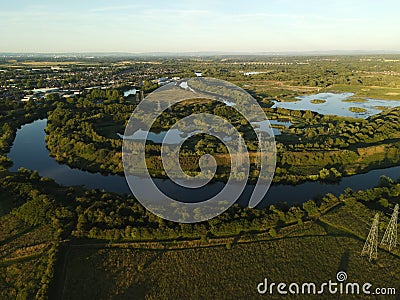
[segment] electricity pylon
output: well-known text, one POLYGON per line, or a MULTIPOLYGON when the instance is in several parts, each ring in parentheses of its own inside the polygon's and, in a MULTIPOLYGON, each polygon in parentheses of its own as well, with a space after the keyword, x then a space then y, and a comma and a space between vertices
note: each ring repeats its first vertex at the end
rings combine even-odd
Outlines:
POLYGON ((379 213, 376 213, 373 223, 362 251, 361 254, 362 256, 367 255, 369 256, 369 261, 372 261, 373 259, 377 259, 378 254, 377 249, 378 251, 378 233, 379 217, 379 213))
POLYGON ((397 240, 397 223, 398 217, 399 205, 397 204, 394 209, 392 216, 385 233, 383 238, 381 242, 381 245, 386 245, 390 252, 395 246, 396 248, 397 240))

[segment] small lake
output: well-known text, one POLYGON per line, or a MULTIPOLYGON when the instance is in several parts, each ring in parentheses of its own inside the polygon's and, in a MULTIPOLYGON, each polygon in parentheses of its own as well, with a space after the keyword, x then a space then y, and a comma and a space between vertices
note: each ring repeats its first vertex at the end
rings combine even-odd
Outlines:
MULTIPOLYGON (((163 143, 163 141, 168 132, 168 130, 162 130, 158 132, 148 132, 147 137, 146 136, 146 131, 139 129, 131 135, 126 137, 118 132, 117 134, 120 138, 124 138, 136 140, 144 140, 151 141, 155 143, 163 143)), ((170 134, 168 141, 164 141, 164 143, 169 144, 178 144, 187 138, 187 136, 199 132, 194 131, 190 132, 190 134, 174 128, 169 130, 170 134)), ((274 125, 288 127, 292 125, 292 123, 288 121, 269 120, 270 125, 271 124, 274 135, 281 135, 281 131, 277 128, 273 128, 274 125)), ((258 126, 261 131, 268 132, 269 125, 267 121, 262 121, 260 122, 253 122, 258 126)), ((224 141, 230 140, 230 137, 225 137, 224 141)))
MULTIPOLYGON (((283 126, 287 128, 288 128, 293 124, 289 121, 270 120, 269 119, 269 124, 271 125, 274 135, 280 135, 282 134, 279 128, 274 127, 274 125, 279 126, 283 126)), ((266 131, 267 133, 268 129, 269 125, 268 126, 268 121, 262 121, 260 122, 255 122, 256 125, 258 125, 261 131, 266 131)))
POLYGON ((384 100, 367 98, 361 100, 362 102, 351 101, 350 97, 354 95, 353 93, 320 93, 297 97, 298 101, 288 102, 275 102, 272 108, 284 108, 292 110, 310 110, 325 115, 334 115, 359 118, 369 118, 367 117, 380 113, 383 109, 381 108, 391 108, 400 106, 400 101, 396 100, 384 100), (362 109, 364 112, 358 112, 350 111, 350 108, 355 108, 362 109))
POLYGON ((136 95, 136 93, 140 90, 133 89, 131 89, 124 92, 124 97, 127 97, 131 95, 136 95))
MULTIPOLYGON (((155 143, 175 144, 179 144, 182 141, 186 139, 187 134, 182 131, 178 129, 170 129, 169 132, 169 139, 168 141, 164 141, 164 139, 168 132, 167 130, 163 130, 159 132, 147 132, 141 129, 138 130, 131 135, 129 136, 125 136, 119 133, 116 134, 121 138, 123 138, 135 140, 144 140, 151 141, 155 143)), ((190 133, 194 135, 195 132, 190 133)))
MULTIPOLYGON (((37 170, 41 176, 48 177, 53 179, 60 184, 68 186, 73 185, 82 185, 92 189, 96 188, 102 190, 120 193, 130 193, 125 177, 116 175, 111 175, 105 176, 99 173, 92 173, 68 167, 70 166, 57 163, 54 158, 50 157, 45 142, 45 128, 48 120, 38 120, 34 122, 23 126, 18 131, 13 145, 8 156, 15 163, 10 171, 16 171, 19 167, 24 167, 31 170, 37 170)), ((264 207, 277 202, 285 202, 289 204, 304 202, 313 197, 331 193, 337 195, 343 192, 345 188, 349 187, 355 190, 371 188, 377 184, 381 175, 385 175, 395 179, 399 178, 400 170, 400 166, 390 168, 371 171, 365 174, 361 174, 343 178, 338 184, 328 184, 317 182, 308 182, 294 186, 292 185, 274 185, 270 187, 266 196, 259 207, 264 207)), ((183 188, 178 186, 170 180, 166 179, 154 179, 154 181, 159 188, 170 196, 178 200, 196 202, 205 200, 218 193, 224 186, 224 182, 218 182, 209 184, 199 189, 194 194, 192 189, 183 188)), ((238 202, 242 205, 246 205, 255 185, 248 184, 245 189, 238 202)))

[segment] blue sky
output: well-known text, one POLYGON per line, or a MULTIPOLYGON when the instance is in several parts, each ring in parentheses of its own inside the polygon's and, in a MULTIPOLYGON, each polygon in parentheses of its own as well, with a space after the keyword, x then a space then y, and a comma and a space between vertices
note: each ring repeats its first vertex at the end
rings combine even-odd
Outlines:
POLYGON ((53 0, 41 1, 16 0, 0 2, 0 52, 165 52, 218 51, 241 52, 286 51, 361 50, 400 50, 400 0, 328 0, 305 0, 301 1, 277 0, 235 1, 213 0, 175 0, 95 1, 76 0, 66 1, 53 0))

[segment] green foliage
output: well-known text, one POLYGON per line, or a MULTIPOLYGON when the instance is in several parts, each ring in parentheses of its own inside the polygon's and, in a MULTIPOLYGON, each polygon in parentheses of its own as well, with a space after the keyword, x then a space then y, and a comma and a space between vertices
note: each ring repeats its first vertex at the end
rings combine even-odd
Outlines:
POLYGON ((307 213, 309 216, 313 216, 317 214, 318 213, 318 209, 315 202, 312 200, 306 201, 308 202, 303 203, 303 208, 307 213))
POLYGON ((273 228, 272 227, 269 231, 269 235, 273 238, 275 238, 277 234, 276 230, 273 228))
POLYGON ((390 178, 384 175, 383 174, 380 178, 379 185, 381 187, 389 187, 394 183, 393 179, 390 178))
MULTIPOLYGON (((285 135, 277 136, 277 168, 275 173, 274 182, 289 183, 296 183, 307 180, 338 181, 341 177, 367 171, 371 169, 392 166, 400 162, 399 109, 394 108, 366 120, 336 117, 332 116, 322 116, 309 111, 285 111, 281 109, 270 109, 269 111, 279 117, 285 114, 301 119, 303 123, 298 122, 285 131, 285 135)), ((79 168, 98 172, 123 174, 121 155, 122 140, 116 133, 121 132, 135 106, 126 102, 99 101, 105 97, 112 97, 116 90, 93 90, 85 96, 78 98, 72 103, 54 102, 57 108, 49 114, 47 130, 47 146, 56 160, 79 168)), ((247 123, 230 107, 209 101, 200 101, 193 104, 177 105, 163 113, 152 126, 154 130, 166 130, 178 120, 190 113, 210 110, 219 115, 226 118, 244 134, 248 149, 253 152, 258 149, 254 134, 247 123)), ((231 161, 226 157, 227 149, 223 144, 214 138, 207 135, 197 135, 184 143, 180 155, 181 166, 189 174, 195 174, 199 171, 198 160, 200 156, 207 153, 214 155, 220 167, 215 179, 226 180, 231 161)), ((152 176, 164 177, 165 173, 160 159, 160 144, 148 143, 145 148, 148 153, 147 165, 152 176)), ((253 162, 250 172, 250 181, 258 179, 254 156, 249 159, 253 162)))
POLYGON ((26 202, 15 211, 15 215, 22 219, 28 224, 32 226, 42 225, 50 223, 51 218, 50 213, 52 212, 53 206, 52 201, 45 196, 46 195, 39 195, 41 194, 33 196, 33 199, 26 202))
MULTIPOLYGON (((89 170, 116 173, 122 172, 120 151, 122 143, 116 132, 121 134, 135 105, 127 102, 118 89, 93 89, 67 101, 54 94, 48 95, 46 101, 24 103, 12 101, 21 97, 18 93, 6 96, 0 104, 0 299, 57 299, 62 291, 54 291, 57 271, 65 265, 64 299, 107 299, 117 297, 159 299, 166 295, 171 298, 256 298, 254 284, 265 277, 266 266, 270 280, 285 281, 289 278, 294 281, 334 279, 334 271, 341 267, 343 257, 347 257, 347 270, 352 280, 368 282, 383 286, 398 285, 398 269, 388 273, 381 270, 398 266, 398 249, 391 254, 380 251, 379 264, 372 265, 358 255, 368 232, 366 224, 378 210, 382 214, 381 230, 385 228, 392 208, 399 202, 400 184, 389 178, 382 177, 377 188, 361 191, 346 190, 339 198, 329 194, 297 206, 272 205, 262 210, 243 208, 235 205, 218 217, 198 224, 177 224, 163 220, 145 210, 133 197, 75 187, 64 188, 32 171, 24 169, 14 173, 6 172, 11 163, 6 155, 14 139, 17 128, 23 124, 48 115, 47 146, 58 161, 89 170)), ((398 164, 400 160, 400 108, 387 110, 366 120, 319 115, 310 111, 292 111, 284 109, 272 109, 270 100, 290 100, 299 95, 320 89, 324 91, 351 91, 362 97, 393 98, 390 94, 397 91, 398 77, 377 71, 388 67, 388 63, 371 57, 371 62, 359 63, 361 58, 341 57, 334 60, 316 58, 303 65, 296 64, 304 58, 269 58, 251 57, 252 64, 232 64, 229 57, 226 61, 209 59, 204 74, 233 81, 245 87, 253 94, 270 117, 292 121, 293 126, 280 128, 283 134, 276 137, 279 161, 274 181, 295 183, 305 180, 337 180, 342 176, 398 164), (241 73, 243 67, 266 73, 248 77, 241 73)), ((226 118, 243 132, 249 151, 257 150, 254 135, 247 123, 230 108, 218 103, 200 101, 188 106, 182 105, 166 111, 154 126, 153 130, 165 130, 189 112, 211 111, 226 118)), ((214 153, 223 167, 227 167, 226 148, 211 138, 200 135, 183 146, 180 162, 189 172, 197 172, 199 154, 214 153)), ((9 73, 21 89, 47 85, 47 75, 31 75, 23 69, 22 76, 11 69, 9 73)), ((189 59, 181 61, 172 59, 162 64, 180 76, 190 76, 201 63, 189 59)), ((159 86, 146 78, 159 75, 160 70, 138 62, 133 69, 148 72, 141 80, 145 94, 159 86)), ((80 87, 89 81, 79 73, 87 67, 74 66, 73 73, 60 75, 60 83, 80 87)), ((149 143, 146 148, 149 154, 148 163, 154 175, 160 176, 159 145, 149 143)), ((127 69, 117 66, 106 75, 111 77, 127 69)), ((392 72, 400 72, 400 64, 390 64, 392 72)), ((0 72, 0 82, 6 82, 6 76, 0 72)), ((242 63, 249 58, 239 58, 242 63)), ((250 171, 256 176, 256 168, 250 171)))

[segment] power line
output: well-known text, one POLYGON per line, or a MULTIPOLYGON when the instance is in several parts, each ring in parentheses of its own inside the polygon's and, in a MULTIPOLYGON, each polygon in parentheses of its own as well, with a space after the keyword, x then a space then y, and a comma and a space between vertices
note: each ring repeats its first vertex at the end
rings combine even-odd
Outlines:
POLYGON ((361 256, 365 256, 365 255, 369 256, 369 261, 371 261, 375 259, 377 259, 378 254, 377 249, 378 251, 378 233, 379 217, 379 213, 376 213, 375 217, 366 241, 363 248, 362 253, 361 251, 361 256))
POLYGON ((386 246, 389 250, 390 251, 394 248, 396 247, 397 241, 397 223, 398 217, 399 205, 397 204, 394 209, 392 216, 385 233, 383 238, 381 242, 381 246, 386 246))

